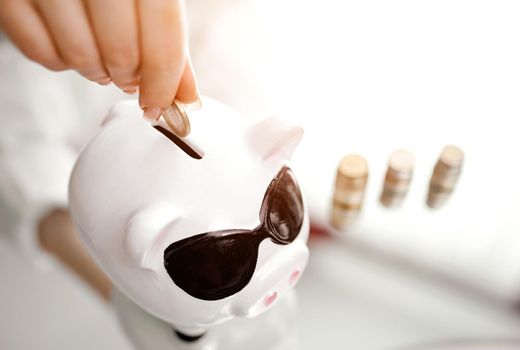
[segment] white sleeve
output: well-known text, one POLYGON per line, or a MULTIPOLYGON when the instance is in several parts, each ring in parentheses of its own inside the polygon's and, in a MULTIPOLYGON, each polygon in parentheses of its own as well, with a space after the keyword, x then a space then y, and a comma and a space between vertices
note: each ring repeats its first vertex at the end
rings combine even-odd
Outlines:
POLYGON ((0 38, 0 238, 6 237, 17 244, 21 251, 33 261, 38 260, 45 262, 45 255, 39 247, 37 232, 37 223, 53 207, 67 207, 67 190, 69 177, 78 152, 96 129, 102 116, 120 95, 115 88, 103 88, 87 81, 74 72, 51 72, 26 58, 7 40, 0 38))
POLYGON ((39 246, 37 231, 39 220, 53 208, 60 207, 64 209, 67 205, 67 189, 68 181, 75 159, 74 152, 61 144, 54 144, 50 142, 36 142, 28 144, 21 144, 19 148, 0 154, 0 232, 5 233, 8 238, 17 245, 28 259, 38 262, 45 262, 45 256, 39 246))
POLYGON ((65 113, 70 110, 70 93, 67 89, 66 76, 53 77, 52 73, 25 58, 8 41, 0 39, 0 126, 0 236, 16 244, 21 252, 32 261, 41 262, 50 261, 39 247, 37 228, 40 218, 52 207, 66 207, 68 177, 75 159, 74 153, 66 143, 65 136, 76 121, 65 113))

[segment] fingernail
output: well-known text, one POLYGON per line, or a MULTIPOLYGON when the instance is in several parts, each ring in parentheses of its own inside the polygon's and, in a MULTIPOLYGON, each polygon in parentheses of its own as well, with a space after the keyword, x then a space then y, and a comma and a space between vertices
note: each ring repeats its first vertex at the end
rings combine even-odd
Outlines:
POLYGON ((108 77, 101 79, 97 81, 98 84, 103 85, 103 86, 108 85, 112 82, 110 78, 108 77))
POLYGON ((202 108, 202 103, 200 97, 198 97, 197 100, 191 103, 184 104, 185 108, 191 111, 194 111, 202 108))
POLYGON ((134 89, 123 89, 124 92, 131 95, 135 94, 138 90, 137 88, 132 88, 134 89))
POLYGON ((144 108, 144 110, 143 117, 146 119, 150 121, 156 121, 160 118, 161 114, 161 109, 159 108, 144 108))

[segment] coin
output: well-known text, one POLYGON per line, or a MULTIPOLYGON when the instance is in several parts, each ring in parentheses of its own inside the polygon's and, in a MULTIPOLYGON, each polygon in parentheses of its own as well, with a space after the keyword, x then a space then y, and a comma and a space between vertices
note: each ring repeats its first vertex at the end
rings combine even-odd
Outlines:
POLYGON ((344 231, 350 228, 356 221, 359 216, 364 198, 368 175, 368 164, 365 158, 356 154, 351 154, 342 158, 337 169, 334 194, 332 200, 332 205, 330 209, 330 224, 337 229, 344 231))
POLYGON ((171 131, 181 138, 187 136, 190 132, 191 128, 186 109, 182 103, 177 100, 174 100, 173 104, 162 112, 163 117, 171 131))
POLYGON ((458 147, 453 145, 449 145, 444 147, 435 166, 430 180, 430 184, 426 203, 431 208, 438 208, 447 200, 454 189, 461 173, 464 157, 464 152, 458 147))
POLYGON ((354 190, 360 190, 364 191, 367 182, 368 174, 368 163, 362 156, 355 154, 351 154, 342 158, 337 170, 336 181, 336 189, 347 190, 347 191, 354 190))
POLYGON ((387 207, 396 207, 400 205, 406 196, 411 180, 413 174, 413 170, 415 162, 415 158, 412 153, 406 150, 395 150, 390 156, 388 162, 388 166, 384 181, 383 189, 380 200, 383 205, 387 207))
POLYGON ((388 162, 388 170, 387 174, 389 174, 391 178, 400 179, 410 179, 412 175, 415 162, 415 158, 412 153, 404 149, 400 149, 393 152, 390 156, 388 162))
POLYGON ((368 164, 364 157, 356 154, 350 154, 342 158, 339 165, 338 169, 338 173, 342 176, 354 179, 359 178, 364 178, 368 176, 368 164))
POLYGON ((333 205, 331 209, 330 216, 330 224, 336 229, 341 231, 345 231, 351 228, 355 224, 359 217, 360 213, 360 209, 358 208, 346 209, 339 206, 333 205))
POLYGON ((459 147, 452 145, 446 145, 443 149, 439 158, 439 161, 444 164, 450 168, 460 168, 462 165, 464 157, 464 153, 459 147))

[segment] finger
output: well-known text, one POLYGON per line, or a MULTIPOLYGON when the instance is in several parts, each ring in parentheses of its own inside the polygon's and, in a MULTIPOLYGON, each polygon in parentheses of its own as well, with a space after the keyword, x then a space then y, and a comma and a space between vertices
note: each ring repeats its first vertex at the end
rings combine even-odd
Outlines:
POLYGON ((102 63, 84 6, 80 0, 57 1, 53 0, 37 0, 36 4, 46 22, 51 34, 63 60, 73 68, 88 79, 100 83, 108 83, 110 80, 107 72, 102 63))
POLYGON ((100 50, 104 66, 106 67, 113 82, 122 89, 127 92, 134 92, 138 87, 139 50, 138 25, 136 7, 134 0, 92 0, 87 2, 89 12, 93 29, 96 36, 98 46, 100 50))
POLYGON ((176 97, 179 101, 191 106, 191 108, 195 108, 199 107, 200 103, 199 93, 197 85, 196 78, 194 74, 192 63, 189 59, 185 66, 178 88, 177 92, 176 97))
POLYGON ((177 90, 186 61, 186 47, 184 10, 180 1, 176 0, 155 0, 151 1, 138 1, 138 8, 140 23, 141 53, 142 61, 141 65, 140 96, 140 104, 144 111, 147 118, 156 119, 159 115, 161 110, 169 107, 175 98, 177 90))
POLYGON ((0 25, 13 42, 28 58, 37 62, 49 69, 57 71, 67 69, 66 65, 60 57, 58 52, 55 47, 50 35, 43 21, 40 17, 36 9, 27 1, 19 0, 21 1, 2 1, 2 11, 0 11, 0 25))

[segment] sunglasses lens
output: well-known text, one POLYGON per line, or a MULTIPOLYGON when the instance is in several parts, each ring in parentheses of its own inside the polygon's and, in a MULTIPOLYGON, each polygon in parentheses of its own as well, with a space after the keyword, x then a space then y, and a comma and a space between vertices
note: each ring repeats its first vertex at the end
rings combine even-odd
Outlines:
POLYGON ((235 294, 246 286, 254 273, 257 259, 257 245, 251 232, 235 231, 227 233, 217 232, 198 235, 173 243, 165 250, 164 259, 165 268, 175 284, 193 297, 205 300, 218 300, 235 294))
POLYGON ((303 208, 303 202, 300 190, 293 173, 290 169, 286 167, 281 172, 276 186, 273 193, 269 194, 269 199, 266 210, 268 223, 271 228, 275 231, 276 239, 283 243, 287 244, 293 241, 299 233, 303 222, 304 213, 303 208))

